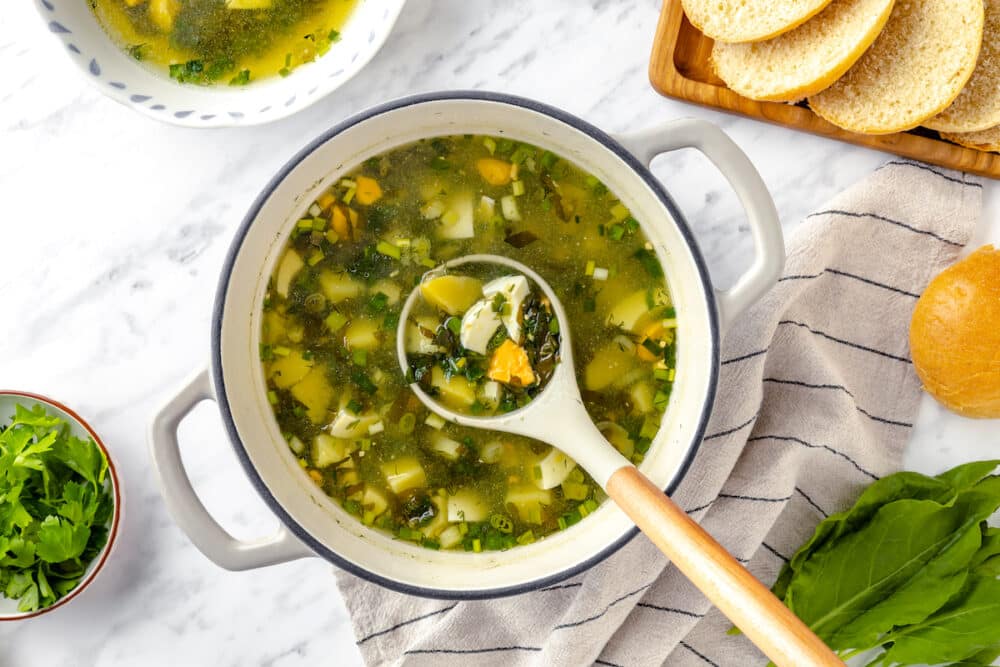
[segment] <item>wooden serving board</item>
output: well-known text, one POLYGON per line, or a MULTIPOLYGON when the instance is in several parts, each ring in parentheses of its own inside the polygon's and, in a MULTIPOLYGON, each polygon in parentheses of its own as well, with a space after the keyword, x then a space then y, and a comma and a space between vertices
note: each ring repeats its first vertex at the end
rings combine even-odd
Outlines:
POLYGON ((863 135, 841 129, 825 121, 803 104, 798 105, 750 100, 728 89, 712 70, 709 60, 714 42, 703 34, 689 22, 683 12, 680 0, 664 0, 655 38, 650 65, 650 79, 654 88, 663 95, 866 147, 874 148, 917 160, 1000 180, 1000 154, 980 151, 956 145, 940 138, 936 132, 922 128, 886 135, 863 135))

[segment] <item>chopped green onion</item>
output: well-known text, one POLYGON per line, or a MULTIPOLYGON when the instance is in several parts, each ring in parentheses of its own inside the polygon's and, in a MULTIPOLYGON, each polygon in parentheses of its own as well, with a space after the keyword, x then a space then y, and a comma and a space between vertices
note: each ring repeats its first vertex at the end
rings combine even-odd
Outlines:
POLYGON ((588 512, 592 512, 598 508, 598 503, 593 499, 589 499, 582 504, 583 507, 586 507, 588 512))
POLYGON ((670 369, 662 368, 656 368, 653 372, 655 380, 666 381, 670 379, 670 369))
POLYGON ((322 261, 325 257, 324 253, 320 250, 316 248, 310 255, 307 261, 309 266, 315 266, 322 261))
POLYGON ((634 217, 630 216, 624 220, 624 224, 627 232, 631 234, 636 232, 639 228, 639 223, 634 217))
POLYGON ((341 200, 346 204, 350 204, 354 197, 356 193, 356 187, 354 188, 350 188, 347 190, 341 200))
POLYGON ((361 349, 357 349, 353 351, 352 356, 353 363, 358 366, 366 366, 367 362, 367 350, 361 349))
POLYGON ((585 270, 585 276, 592 276, 596 267, 596 264, 594 260, 590 260, 586 263, 585 270))
POLYGON ((677 327, 677 322, 676 318, 671 318, 669 319, 664 319, 662 322, 662 326, 667 329, 673 329, 677 327))
POLYGON ((438 415, 434 413, 429 413, 424 423, 434 429, 439 430, 444 426, 446 422, 443 418, 438 415))
POLYGON ((669 393, 665 392, 661 390, 656 393, 653 400, 653 405, 655 409, 660 410, 665 410, 669 402, 669 393))
POLYGON ((496 142, 490 137, 486 137, 483 142, 483 144, 491 155, 495 153, 497 146, 496 142))
POLYGON ((676 369, 672 368, 669 371, 669 373, 668 380, 672 382, 675 380, 676 369))
POLYGON ((401 249, 398 247, 386 241, 379 241, 375 248, 378 253, 396 259, 401 259, 401 249))
POLYGON ((524 545, 530 544, 535 541, 535 537, 531 529, 522 534, 517 538, 517 543, 523 546, 524 545))
POLYGON ((531 149, 522 145, 515 150, 511 156, 511 162, 516 165, 522 164, 532 153, 531 149))
POLYGON ((559 323, 557 319, 553 318, 549 322, 549 326, 548 328, 550 333, 554 334, 558 334, 560 331, 559 323))
POLYGON ((515 196, 520 196, 524 195, 525 191, 525 187, 523 181, 519 180, 512 181, 512 194, 515 196))
POLYGON ((275 391, 271 390, 267 392, 268 402, 272 405, 277 405, 278 401, 278 397, 275 391))
POLYGON ((359 414, 363 410, 363 406, 360 402, 355 399, 350 399, 347 403, 345 407, 350 412, 354 414, 359 414))
POLYGON ((314 216, 312 222, 312 229, 316 231, 325 231, 327 222, 323 217, 314 216))
POLYGON ((326 230, 325 239, 332 244, 336 244, 339 240, 339 235, 332 229, 326 230))
POLYGON ((540 162, 541 166, 545 169, 551 169, 555 165, 559 158, 553 153, 549 151, 544 151, 540 158, 540 162))
POLYGON ((513 529, 513 522, 508 517, 498 514, 492 514, 490 518, 490 525, 503 533, 511 533, 513 529))
POLYGON ((414 431, 416 424, 416 416, 412 413, 405 413, 400 419, 398 423, 398 427, 401 432, 408 435, 414 431))
POLYGON ((338 42, 340 39, 340 35, 339 31, 335 30, 331 30, 327 36, 328 41, 332 43, 338 42))
POLYGON ((461 328, 461 320, 456 317, 450 317, 445 321, 445 326, 456 336, 460 334, 461 328))
POLYGON ((450 169, 451 165, 447 159, 439 155, 432 158, 430 165, 432 169, 439 171, 446 171, 450 169))
POLYGON ((250 69, 243 69, 233 77, 230 79, 229 84, 231 86, 240 86, 248 84, 250 80, 250 69))
POLYGON ((433 260, 429 258, 425 258, 420 261, 420 264, 424 266, 429 268, 433 268, 437 266, 437 263, 433 260))
POLYGON ((519 221, 521 218, 516 201, 512 195, 507 195, 501 198, 501 210, 504 218, 510 221, 519 221))
POLYGON ((626 230, 624 226, 616 223, 607 228, 608 235, 611 239, 616 241, 620 240, 624 237, 626 230))
MULTIPOLYGON (((651 439, 655 437, 659 429, 658 419, 647 416, 643 423, 640 433, 641 438, 651 439)), ((655 403, 655 397, 654 399, 654 405, 655 403)))
POLYGON ((473 549, 474 552, 478 553, 482 551, 482 547, 481 540, 477 538, 475 539, 474 539, 472 543, 473 549))
POLYGON ((313 226, 313 222, 311 218, 302 218, 297 223, 296 228, 300 230, 311 230, 313 226))
POLYGON ((273 349, 274 354, 280 356, 288 356, 291 351, 289 347, 283 346, 275 346, 273 349))
POLYGON ((565 530, 568 526, 568 524, 564 516, 560 516, 557 520, 557 523, 559 530, 565 530))

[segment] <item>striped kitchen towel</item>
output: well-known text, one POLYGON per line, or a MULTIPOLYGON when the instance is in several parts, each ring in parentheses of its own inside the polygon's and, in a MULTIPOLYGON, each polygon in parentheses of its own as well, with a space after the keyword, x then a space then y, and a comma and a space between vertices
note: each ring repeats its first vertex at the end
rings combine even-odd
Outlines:
MULTIPOLYGON (((724 342, 719 390, 707 436, 674 498, 762 581, 773 582, 780 568, 821 519, 848 506, 866 484, 899 469, 920 398, 920 386, 909 359, 907 330, 915 300, 932 277, 957 258, 972 234, 980 213, 982 185, 963 175, 905 161, 893 160, 807 218, 789 238, 786 273, 777 286, 735 324, 724 342)), ((368 665, 440 666, 468 664, 514 666, 647 665, 744 667, 768 662, 743 636, 727 636, 728 621, 641 535, 604 562, 570 580, 527 594, 493 601, 450 602, 421 599, 395 593, 338 571, 338 584, 351 613, 360 650, 368 665)))

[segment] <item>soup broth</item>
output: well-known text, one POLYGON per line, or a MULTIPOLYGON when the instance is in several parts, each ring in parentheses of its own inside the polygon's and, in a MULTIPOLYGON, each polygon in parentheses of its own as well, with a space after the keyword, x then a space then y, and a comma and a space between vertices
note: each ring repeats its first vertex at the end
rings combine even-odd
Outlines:
POLYGON ((89 0, 99 21, 116 43, 134 58, 162 71, 180 83, 244 85, 254 80, 275 75, 286 76, 297 66, 311 61, 327 52, 339 39, 340 31, 356 5, 358 0, 89 0))
MULTIPOLYGON (((479 552, 525 545, 581 521, 606 499, 602 491, 572 460, 547 444, 522 437, 457 426, 428 411, 407 386, 415 380, 472 414, 515 409, 531 398, 528 382, 509 381, 498 395, 482 378, 505 344, 527 346, 526 329, 558 349, 560 328, 571 326, 576 372, 586 409, 610 442, 632 461, 640 464, 659 427, 674 382, 676 318, 662 268, 650 243, 625 205, 597 179, 550 152, 502 137, 446 136, 413 143, 368 160, 322 193, 297 223, 270 280, 264 304, 260 359, 275 417, 290 447, 316 484, 362 522, 423 546, 479 552), (462 291, 446 290, 412 311, 405 330, 422 338, 406 341, 411 368, 404 375, 395 352, 401 304, 414 288, 426 290, 425 274, 449 259, 476 253, 505 255, 532 267, 547 281, 564 306, 569 323, 549 318, 539 328, 540 289, 529 289, 533 311, 518 307, 513 320, 521 334, 499 326, 480 354, 453 340, 448 347, 439 345, 446 330, 455 339, 457 313, 445 306, 462 291), (423 354, 427 377, 416 378, 413 360, 423 354)), ((461 272, 478 283, 464 298, 463 313, 485 296, 484 286, 495 280, 514 278, 509 269, 470 275, 463 264, 461 272)), ((533 372, 546 373, 539 354, 527 354, 533 372)))

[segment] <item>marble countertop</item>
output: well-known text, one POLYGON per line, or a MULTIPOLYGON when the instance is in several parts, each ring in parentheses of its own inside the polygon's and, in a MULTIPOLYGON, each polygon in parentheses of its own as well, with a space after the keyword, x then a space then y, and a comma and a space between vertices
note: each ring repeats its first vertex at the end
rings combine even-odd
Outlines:
MULTIPOLYGON (((355 112, 387 99, 415 92, 452 88, 489 89, 529 96, 563 108, 611 131, 634 129, 679 116, 705 117, 726 129, 759 167, 789 229, 809 211, 886 160, 887 155, 666 100, 650 89, 647 64, 660 3, 655 0, 489 0, 410 0, 387 44, 362 74, 325 100, 293 118, 260 128, 196 131, 158 124, 108 100, 84 81, 40 24, 29 1, 5 3, 0 29, 0 385, 48 394, 74 406, 100 432, 121 466, 127 507, 120 543, 106 572, 80 600, 48 616, 25 623, 0 625, 0 666, 249 665, 361 664, 328 563, 314 558, 253 572, 231 573, 217 568, 199 553, 169 518, 152 475, 145 436, 151 414, 193 371, 206 365, 210 312, 217 275, 232 233, 259 189, 292 154, 324 129, 355 112)), ((735 198, 704 159, 688 151, 658 159, 655 168, 691 221, 717 281, 724 285, 749 263, 750 241, 735 198)), ((277 524, 249 485, 227 443, 214 405, 201 405, 181 428, 182 449, 195 486, 209 508, 235 536, 247 538, 269 534, 277 524)), ((907 456, 907 467, 934 472, 961 461, 1000 455, 1000 423, 958 419, 925 399, 907 456)), ((974 243, 1000 242, 1000 182, 986 183, 984 220, 974 243)))

